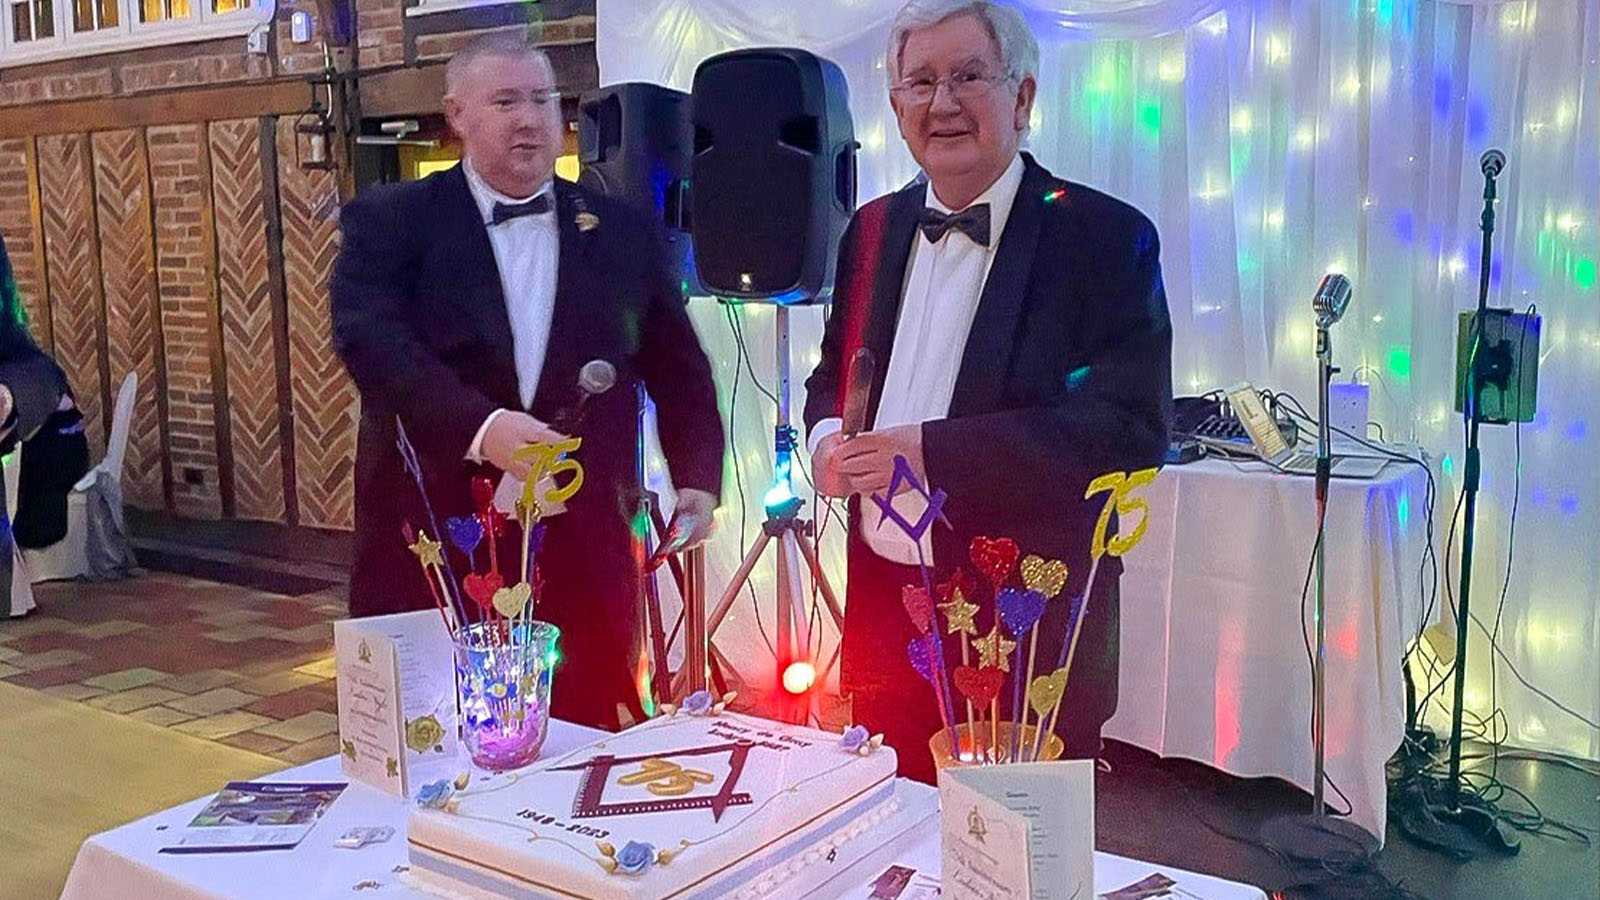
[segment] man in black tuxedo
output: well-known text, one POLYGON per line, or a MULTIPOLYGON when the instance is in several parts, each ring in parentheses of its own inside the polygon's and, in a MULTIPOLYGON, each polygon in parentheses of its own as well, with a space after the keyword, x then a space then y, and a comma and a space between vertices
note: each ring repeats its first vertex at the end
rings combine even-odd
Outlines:
MULTIPOLYGON (((900 132, 928 178, 862 206, 842 239, 836 288, 819 364, 807 382, 806 422, 819 489, 832 496, 853 497, 842 677, 856 720, 885 735, 899 753, 904 773, 932 780, 927 738, 940 726, 932 690, 912 670, 905 652, 914 631, 900 600, 900 586, 917 581, 918 546, 861 499, 888 488, 895 456, 904 456, 931 486, 949 492, 943 510, 952 527, 932 527, 921 551, 942 575, 965 562, 973 536, 1011 537, 1027 552, 1067 562, 1069 596, 1086 588, 1089 544, 1104 494, 1085 502, 1087 483, 1104 472, 1157 466, 1167 446, 1171 405, 1169 320, 1159 271, 1157 231, 1142 214, 1105 194, 1057 178, 1018 149, 1034 103, 1038 48, 1017 12, 984 0, 911 0, 894 22, 887 61, 900 132), (861 346, 873 351, 877 369, 868 400, 868 430, 851 438, 839 433, 850 359, 861 346)), ((1117 702, 1119 559, 1101 562, 1058 726, 1070 756, 1092 757, 1117 702)), ((1041 625, 1040 647, 1052 650, 1037 672, 1048 673, 1064 635, 1066 602, 1053 601, 1041 625)))
MULTIPOLYGON (((447 66, 445 111, 465 150, 462 164, 419 181, 372 188, 342 211, 343 247, 330 282, 335 343, 363 398, 356 471, 356 531, 349 605, 356 616, 423 608, 433 603, 422 570, 402 539, 402 522, 425 524, 420 499, 395 447, 397 415, 419 455, 438 518, 471 514, 470 482, 475 475, 526 477, 528 464, 512 459, 521 446, 563 439, 548 423, 573 412, 579 371, 589 360, 608 360, 618 371, 617 385, 584 405, 577 458, 587 471, 583 488, 549 524, 539 561, 545 584, 537 616, 561 627, 563 656, 552 707, 557 716, 600 727, 619 727, 619 703, 638 714, 640 567, 629 534, 638 507, 636 386, 642 383, 655 401, 662 448, 677 489, 676 523, 690 545, 709 535, 721 482, 723 433, 709 368, 668 268, 658 224, 615 201, 552 177, 564 130, 550 62, 518 36, 480 37, 447 66)), ((502 563, 509 583, 518 580, 514 564, 502 563)), ((453 556, 457 576, 465 574, 467 560, 453 556)), ((478 570, 486 568, 486 550, 479 549, 478 570)), ((517 559, 509 543, 500 559, 517 559)))

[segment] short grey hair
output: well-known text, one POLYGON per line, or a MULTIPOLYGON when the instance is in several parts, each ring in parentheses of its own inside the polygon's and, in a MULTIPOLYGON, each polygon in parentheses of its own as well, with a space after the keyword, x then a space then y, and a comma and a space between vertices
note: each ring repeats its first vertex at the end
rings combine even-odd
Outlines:
POLYGON ((445 74, 445 91, 447 95, 455 93, 459 88, 468 69, 480 59, 489 58, 513 59, 530 58, 540 59, 553 75, 554 69, 547 54, 532 43, 528 33, 524 28, 513 31, 501 31, 480 35, 454 54, 446 65, 445 74))
POLYGON ((1039 62, 1039 46, 1021 13, 1012 7, 988 0, 909 0, 896 15, 892 23, 889 36, 886 68, 891 86, 899 81, 900 58, 910 32, 936 25, 960 15, 973 15, 983 25, 996 46, 1006 75, 1020 80, 1026 77, 1037 79, 1039 62))

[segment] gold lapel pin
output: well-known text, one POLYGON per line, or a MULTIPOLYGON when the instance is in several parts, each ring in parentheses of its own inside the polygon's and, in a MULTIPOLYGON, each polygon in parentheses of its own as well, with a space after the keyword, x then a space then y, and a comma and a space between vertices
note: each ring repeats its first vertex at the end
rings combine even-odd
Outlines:
POLYGON ((588 232, 593 230, 599 225, 599 217, 593 213, 586 211, 578 213, 575 218, 575 224, 580 232, 588 232))

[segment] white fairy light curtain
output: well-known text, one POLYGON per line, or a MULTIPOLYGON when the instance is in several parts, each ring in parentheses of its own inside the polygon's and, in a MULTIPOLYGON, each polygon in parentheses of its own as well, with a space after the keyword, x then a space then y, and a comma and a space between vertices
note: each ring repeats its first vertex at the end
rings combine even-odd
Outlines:
MULTIPOLYGON (((1538 418, 1528 426, 1485 428, 1473 609, 1505 651, 1491 698, 1490 647, 1475 627, 1467 699, 1470 711, 1487 718, 1496 700, 1506 716, 1494 726, 1513 744, 1600 756, 1597 732, 1517 683, 1508 666, 1590 721, 1600 717, 1599 533, 1600 529, 1600 300, 1595 289, 1600 192, 1598 0, 1258 0, 1022 0, 1043 52, 1029 150, 1056 173, 1112 193, 1143 209, 1157 224, 1174 331, 1175 390, 1194 395, 1245 379, 1315 401, 1311 295, 1325 271, 1347 273, 1356 293, 1335 340, 1342 377, 1371 384, 1371 416, 1391 439, 1413 440, 1431 452, 1443 477, 1436 522, 1440 556, 1459 485, 1464 429, 1451 407, 1457 314, 1476 305, 1482 150, 1499 146, 1511 161, 1502 179, 1491 304, 1536 308, 1543 317, 1538 418), (1515 556, 1507 559, 1515 504, 1515 556), (1504 609, 1495 615, 1509 563, 1504 609)), ((882 62, 888 27, 902 0, 600 0, 597 43, 602 84, 645 80, 687 91, 699 61, 724 50, 763 45, 801 46, 839 63, 848 78, 860 159, 861 202, 903 185, 917 174, 890 112, 882 62)), ((771 463, 771 407, 745 371, 739 384, 723 531, 710 552, 711 585, 726 584, 742 549, 734 458, 745 483, 745 543, 755 535, 771 463)), ((692 311, 716 368, 723 405, 731 402, 739 352, 723 307, 697 298, 692 311)), ((738 313, 756 373, 771 390, 772 312, 753 307, 738 313)), ((796 388, 815 361, 821 311, 801 310, 794 324, 796 388)), ((729 624, 728 646, 760 647, 748 601, 729 624)), ((838 586, 843 582, 836 522, 824 554, 838 586)), ((757 573, 764 626, 771 627, 771 574, 757 573)), ((758 669, 761 653, 751 649, 734 657, 758 669)))

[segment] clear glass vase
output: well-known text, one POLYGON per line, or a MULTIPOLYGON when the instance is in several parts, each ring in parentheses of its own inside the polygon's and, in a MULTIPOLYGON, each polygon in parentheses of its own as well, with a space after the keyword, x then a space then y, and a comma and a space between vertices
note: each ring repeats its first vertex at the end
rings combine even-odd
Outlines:
POLYGON ((465 625, 453 635, 462 739, 475 766, 497 772, 522 767, 536 760, 547 734, 553 670, 559 658, 558 644, 559 628, 546 622, 532 621, 512 625, 502 621, 465 625))

